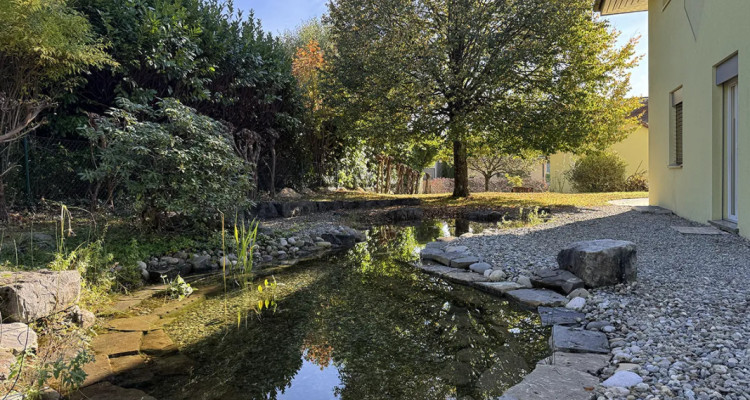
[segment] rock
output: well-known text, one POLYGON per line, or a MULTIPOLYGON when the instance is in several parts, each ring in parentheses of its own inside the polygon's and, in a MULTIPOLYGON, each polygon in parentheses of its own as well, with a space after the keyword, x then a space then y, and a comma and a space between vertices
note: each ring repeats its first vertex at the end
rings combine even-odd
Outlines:
POLYGON ((488 280, 484 276, 480 275, 460 269, 451 268, 453 271, 443 274, 440 276, 452 281, 464 284, 471 284, 477 282, 485 282, 488 280))
POLYGON ((470 265, 469 268, 472 271, 480 274, 484 274, 487 271, 492 269, 492 267, 490 264, 482 262, 478 262, 480 263, 475 263, 470 265))
POLYGON ((132 317, 112 319, 108 321, 105 325, 108 329, 123 332, 148 332, 151 328, 160 318, 156 315, 151 314, 149 315, 144 315, 132 317))
POLYGON ((163 356, 176 353, 179 349, 163 329, 159 329, 147 333, 143 337, 140 351, 148 355, 163 356))
POLYGON ((470 265, 477 263, 480 261, 477 257, 471 256, 465 256, 467 257, 462 257, 450 260, 450 267, 457 268, 468 269, 470 265))
POLYGON ((45 388, 40 394, 40 400, 58 400, 62 399, 62 398, 61 394, 53 389, 49 388, 45 388))
POLYGON ((542 399, 575 400, 592 400, 592 391, 599 382, 598 378, 575 369, 557 365, 538 365, 533 372, 525 377, 522 382, 510 388, 497 400, 538 400, 542 399))
POLYGON ((491 281, 495 282, 499 282, 503 281, 507 279, 507 275, 504 271, 500 270, 493 270, 488 276, 491 281))
POLYGON ((529 277, 525 276, 522 275, 517 278, 517 283, 521 286, 525 288, 531 288, 533 287, 531 281, 529 277))
MULTIPOLYGON (((433 254, 432 259, 437 262, 447 266, 451 266, 451 261, 455 259, 465 258, 469 256, 467 253, 459 252, 445 252, 437 254, 433 254)), ((480 260, 476 259, 477 260, 473 262, 477 262, 480 260)))
POLYGON ((81 284, 81 274, 77 271, 64 271, 56 272, 45 270, 35 272, 13 272, 0 274, 0 312, 3 318, 28 323, 66 309, 77 302, 80 294, 81 284))
POLYGON ((609 365, 609 356, 603 354, 581 353, 574 353, 556 352, 551 356, 546 358, 539 362, 539 364, 563 366, 594 375, 598 375, 600 371, 609 365))
POLYGON ((522 287, 514 282, 486 282, 482 283, 478 283, 477 287, 490 293, 502 296, 506 293, 511 291, 520 289, 522 287))
POLYGON ((77 306, 73 306, 71 309, 71 315, 74 322, 84 329, 88 329, 94 326, 96 319, 95 315, 90 311, 81 308, 77 306))
POLYGON ((6 381, 9 377, 11 372, 11 366, 16 362, 16 357, 11 350, 7 349, 0 349, 0 382, 6 381))
POLYGON ((600 332, 596 332, 557 325, 553 327, 552 334, 550 339, 551 345, 553 351, 559 351, 577 353, 592 353, 609 354, 609 344, 606 335, 600 332))
POLYGON ((188 262, 193 267, 193 271, 197 273, 204 272, 210 270, 210 265, 211 257, 207 255, 195 255, 189 259, 188 262))
POLYGON ((550 306, 554 307, 559 306, 563 306, 567 303, 567 299, 559 294, 558 293, 543 289, 520 289, 512 291, 506 293, 508 297, 524 306, 535 308, 539 306, 550 306))
POLYGON ((431 260, 440 262, 434 257, 440 256, 445 254, 445 252, 441 249, 433 247, 426 247, 425 249, 421 250, 420 255, 422 260, 431 260))
POLYGON ((384 214, 385 218, 393 222, 402 222, 406 221, 419 220, 423 218, 423 210, 420 208, 401 208, 397 209, 388 211, 384 214))
POLYGON ((179 258, 173 257, 163 257, 162 256, 161 261, 164 262, 169 265, 175 265, 179 264, 181 260, 179 258))
POLYGON ((629 388, 637 385, 643 382, 643 378, 642 378, 637 374, 633 372, 629 371, 618 371, 613 375, 602 383, 601 385, 605 387, 618 387, 629 388))
POLYGON ((288 242, 285 238, 281 238, 280 240, 279 238, 279 245, 283 247, 289 246, 287 245, 289 244, 288 242))
POLYGON ((586 299, 590 296, 590 293, 584 288, 578 288, 569 293, 567 296, 570 300, 576 297, 580 297, 586 299))
POLYGON ((633 242, 605 239, 600 240, 577 242, 570 245, 558 254, 557 261, 560 268, 571 272, 583 280, 587 287, 597 287, 614 285, 620 283, 634 282, 637 276, 636 263, 636 246, 633 242))
POLYGON ((142 336, 142 332, 115 332, 97 335, 92 341, 91 347, 96 354, 107 356, 115 356, 132 354, 136 354, 140 349, 141 340, 142 336))
POLYGON ((538 307, 538 312, 541 318, 542 326, 567 325, 576 325, 585 319, 585 314, 565 308, 538 307))
POLYGON ((567 303, 565 307, 572 310, 577 311, 581 311, 585 305, 586 304, 586 300, 585 299, 580 297, 576 297, 571 300, 567 303))
POLYGON ((254 211, 251 211, 251 214, 253 214, 259 218, 264 219, 271 219, 280 217, 277 207, 271 202, 261 202, 255 207, 254 211))
POLYGON ((24 323, 18 322, 1 324, 0 325, 0 352, 4 349, 12 351, 14 354, 18 354, 26 349, 34 351, 37 349, 38 343, 38 339, 37 335, 29 326, 24 323))
POLYGON ((332 245, 330 242, 324 241, 318 241, 320 242, 316 242, 316 246, 323 249, 332 247, 332 245))
POLYGON ((127 389, 117 386, 116 386, 109 382, 102 382, 83 388, 77 391, 70 396, 71 400, 153 400, 157 399, 138 389, 127 389))
POLYGON ((303 197, 293 189, 291 188, 288 187, 281 189, 277 194, 278 197, 282 198, 286 198, 295 199, 303 197))
POLYGON ((148 269, 148 265, 144 262, 142 261, 138 261, 137 263, 137 267, 138 267, 141 273, 143 279, 147 281, 149 280, 150 276, 148 269))
POLYGON ((584 282, 572 273, 564 270, 557 269, 555 270, 542 270, 537 272, 531 277, 531 281, 534 287, 538 287, 550 289, 562 292, 563 294, 567 294, 576 289, 584 287, 584 282))
POLYGON ((488 269, 483 272, 483 276, 487 277, 491 276, 490 275, 493 271, 492 269, 488 269))

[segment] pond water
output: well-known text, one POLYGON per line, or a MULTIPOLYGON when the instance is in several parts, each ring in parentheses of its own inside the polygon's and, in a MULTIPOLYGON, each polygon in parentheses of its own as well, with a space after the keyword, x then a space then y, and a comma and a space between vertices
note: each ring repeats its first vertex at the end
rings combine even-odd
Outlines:
POLYGON ((532 370, 537 361, 547 355, 548 330, 541 328, 537 314, 515 309, 503 301, 469 288, 452 284, 424 274, 405 262, 415 259, 419 246, 451 230, 450 224, 429 222, 416 227, 380 227, 370 230, 368 241, 346 252, 318 261, 300 263, 275 275, 276 290, 266 289, 261 295, 256 288, 216 295, 185 311, 168 328, 169 334, 181 345, 183 353, 197 362, 191 378, 166 378, 149 391, 159 399, 284 399, 288 400, 443 399, 487 399, 496 397, 532 370), (257 301, 274 297, 277 306, 257 312, 257 301))

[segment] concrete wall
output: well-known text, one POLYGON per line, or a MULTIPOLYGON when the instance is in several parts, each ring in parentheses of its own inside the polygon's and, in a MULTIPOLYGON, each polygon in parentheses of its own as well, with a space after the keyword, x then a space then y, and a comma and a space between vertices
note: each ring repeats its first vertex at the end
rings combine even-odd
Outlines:
MULTIPOLYGON (((637 130, 633 132, 622 141, 609 147, 608 150, 618 154, 627 162, 626 176, 630 176, 637 171, 649 171, 649 129, 641 125, 637 130)), ((579 157, 571 153, 558 153, 550 156, 550 191, 566 193, 570 193, 574 192, 571 184, 565 176, 565 174, 573 165, 579 157)))
POLYGON ((747 175, 750 170, 750 154, 750 50, 750 0, 673 0, 664 8, 662 0, 649 0, 649 88, 650 162, 650 203, 670 209, 679 215, 700 222, 724 218, 723 88, 715 84, 715 72, 718 65, 735 54, 739 54, 739 155, 738 212, 740 233, 747 237, 750 231, 750 180, 747 175), (683 87, 683 164, 681 168, 670 167, 670 143, 671 92, 683 87))

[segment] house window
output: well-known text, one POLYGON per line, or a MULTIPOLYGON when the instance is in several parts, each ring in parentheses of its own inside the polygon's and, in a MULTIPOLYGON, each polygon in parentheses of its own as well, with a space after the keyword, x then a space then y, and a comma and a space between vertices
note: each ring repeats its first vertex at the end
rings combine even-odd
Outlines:
POLYGON ((683 90, 680 88, 671 93, 671 108, 670 151, 670 166, 682 166, 683 162, 683 90))

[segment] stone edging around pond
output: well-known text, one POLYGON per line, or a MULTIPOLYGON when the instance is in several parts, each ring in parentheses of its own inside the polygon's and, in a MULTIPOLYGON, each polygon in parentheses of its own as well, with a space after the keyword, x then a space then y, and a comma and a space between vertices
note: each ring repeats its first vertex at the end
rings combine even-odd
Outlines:
POLYGON ((417 206, 421 205, 421 200, 417 198, 400 198, 396 199, 372 200, 351 200, 313 201, 261 202, 247 212, 250 216, 263 219, 286 218, 321 212, 328 212, 338 210, 349 210, 364 209, 385 208, 399 206, 417 206))
POLYGON ((538 288, 533 288, 531 280, 523 275, 515 282, 503 281, 507 277, 502 270, 493 270, 491 265, 484 263, 477 257, 469 253, 467 247, 450 245, 451 238, 442 238, 427 244, 421 255, 422 263, 415 263, 414 266, 429 274, 457 283, 469 286, 499 297, 504 297, 524 308, 535 310, 540 314, 542 326, 552 326, 552 334, 550 338, 551 356, 539 362, 536 368, 519 383, 507 390, 499 400, 524 400, 543 399, 590 400, 595 398, 595 388, 600 385, 615 390, 624 385, 631 387, 643 382, 640 376, 624 368, 619 369, 613 376, 601 383, 597 374, 609 365, 611 358, 609 340, 604 332, 614 328, 608 323, 586 321, 586 314, 581 312, 589 293, 577 282, 577 278, 568 276, 566 271, 551 270, 553 277, 535 277, 534 283, 538 288), (556 287, 570 293, 567 297, 545 287, 556 287))

